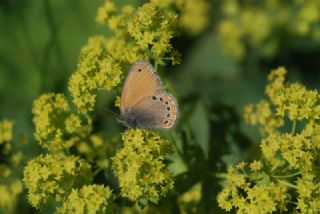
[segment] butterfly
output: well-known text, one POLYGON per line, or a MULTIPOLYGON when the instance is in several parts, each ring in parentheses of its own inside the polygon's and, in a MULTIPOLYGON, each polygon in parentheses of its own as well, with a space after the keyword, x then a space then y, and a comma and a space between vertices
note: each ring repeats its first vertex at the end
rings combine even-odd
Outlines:
POLYGON ((152 66, 152 65, 144 61, 138 61, 132 65, 129 71, 124 84, 120 100, 120 116, 118 117, 118 121, 128 128, 140 128, 155 129, 162 128, 169 129, 175 124, 178 113, 178 104, 174 97, 169 93, 162 90, 162 83, 160 78, 152 66))

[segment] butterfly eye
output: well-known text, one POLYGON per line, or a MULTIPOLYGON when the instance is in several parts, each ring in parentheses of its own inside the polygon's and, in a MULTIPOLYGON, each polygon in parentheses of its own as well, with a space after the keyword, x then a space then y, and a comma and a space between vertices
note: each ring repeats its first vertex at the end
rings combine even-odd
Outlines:
POLYGON ((160 101, 163 101, 163 98, 161 96, 160 101))
POLYGON ((156 100, 156 96, 153 96, 152 99, 155 100, 156 100))
POLYGON ((168 104, 168 101, 166 101, 165 104, 168 104))
POLYGON ((167 114, 167 117, 170 117, 170 114, 167 114))
POLYGON ((139 72, 143 71, 139 68, 138 71, 139 72))
POLYGON ((170 107, 167 107, 168 112, 170 109, 170 107))

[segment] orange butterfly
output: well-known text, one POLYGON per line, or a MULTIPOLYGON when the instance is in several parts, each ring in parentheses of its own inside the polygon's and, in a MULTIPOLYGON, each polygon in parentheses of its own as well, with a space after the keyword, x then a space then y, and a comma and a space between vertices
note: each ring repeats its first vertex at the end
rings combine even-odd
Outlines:
POLYGON ((175 124, 178 113, 178 104, 172 95, 162 90, 162 83, 160 78, 150 64, 144 61, 139 61, 131 66, 124 84, 120 101, 120 108, 121 114, 117 121, 129 128, 135 127, 152 129, 161 128, 169 129, 175 124))

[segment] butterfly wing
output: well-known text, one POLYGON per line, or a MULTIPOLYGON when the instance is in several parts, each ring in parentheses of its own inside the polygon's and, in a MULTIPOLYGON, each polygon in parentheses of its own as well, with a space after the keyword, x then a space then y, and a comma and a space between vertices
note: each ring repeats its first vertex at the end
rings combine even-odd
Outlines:
POLYGON ((132 65, 129 71, 127 78, 126 78, 122 92, 120 103, 120 110, 122 115, 125 114, 126 110, 133 106, 139 102, 143 99, 154 94, 157 90, 161 90, 162 83, 159 77, 153 68, 149 63, 143 61, 139 61, 132 65))
POLYGON ((137 127, 154 129, 155 128, 170 128, 174 125, 178 115, 178 106, 176 101, 172 95, 166 92, 160 91, 160 92, 151 96, 146 97, 131 108, 131 112, 135 112, 135 119, 137 127))

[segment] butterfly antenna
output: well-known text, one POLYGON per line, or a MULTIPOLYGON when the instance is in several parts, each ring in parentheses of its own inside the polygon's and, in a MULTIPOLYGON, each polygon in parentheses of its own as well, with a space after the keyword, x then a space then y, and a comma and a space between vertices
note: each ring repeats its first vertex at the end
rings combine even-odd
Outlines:
POLYGON ((115 112, 111 110, 107 109, 105 109, 106 111, 112 114, 114 115, 112 116, 115 116, 117 118, 120 116, 115 112))

